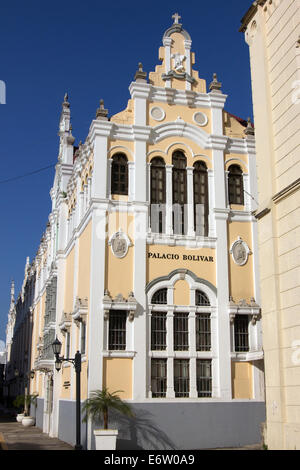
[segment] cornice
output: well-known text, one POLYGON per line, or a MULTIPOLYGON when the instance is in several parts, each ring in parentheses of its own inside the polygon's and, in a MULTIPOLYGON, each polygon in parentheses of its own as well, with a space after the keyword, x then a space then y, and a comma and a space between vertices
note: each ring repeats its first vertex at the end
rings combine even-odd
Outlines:
POLYGON ((97 120, 93 120, 90 127, 89 134, 89 143, 92 144, 94 143, 96 137, 100 136, 101 137, 110 137, 114 124, 113 122, 107 121, 97 120))
POLYGON ((246 13, 241 20, 241 24, 242 23, 239 29, 239 32, 245 32, 247 29, 248 25, 256 13, 258 9, 259 6, 264 6, 267 0, 255 0, 246 13))

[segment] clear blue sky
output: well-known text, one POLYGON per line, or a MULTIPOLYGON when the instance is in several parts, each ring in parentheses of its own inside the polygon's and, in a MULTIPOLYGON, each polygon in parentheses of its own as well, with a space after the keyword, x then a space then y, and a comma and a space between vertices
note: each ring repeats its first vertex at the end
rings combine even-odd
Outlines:
MULTIPOLYGON (((146 72, 152 71, 158 62, 158 49, 162 44, 163 33, 173 23, 172 16, 177 10, 182 17, 181 22, 192 38, 192 49, 196 54, 196 63, 194 67, 209 84, 213 73, 217 72, 224 93, 229 95, 226 107, 228 111, 243 118, 252 117, 251 85, 248 47, 244 40, 244 35, 238 32, 241 18, 251 5, 252 0, 217 0, 213 2, 166 0, 143 2, 135 0, 124 2, 116 0, 112 2, 65 0, 48 2, 31 0, 0 2, 0 79, 6 83, 6 104, 0 104, 0 150, 1 168, 0 181, 55 164, 58 150, 58 122, 64 93, 68 91, 71 108, 73 132, 77 143, 86 139, 90 123, 102 97, 111 116, 125 108, 129 97, 128 88, 141 61, 146 72)), ((0 339, 4 340, 9 303, 11 278, 15 279, 17 295, 22 285, 26 256, 34 257, 47 222, 50 209, 50 192, 55 170, 50 169, 40 173, 8 183, 0 185, 1 224, 0 305, 0 339)))

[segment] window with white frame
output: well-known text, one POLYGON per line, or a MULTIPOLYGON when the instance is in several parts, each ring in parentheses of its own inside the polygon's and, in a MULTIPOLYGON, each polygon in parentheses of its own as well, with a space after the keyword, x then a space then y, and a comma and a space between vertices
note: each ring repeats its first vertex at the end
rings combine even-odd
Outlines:
POLYGON ((249 351, 249 316, 247 315, 237 314, 234 319, 234 338, 235 352, 245 352, 249 351))
POLYGON ((80 337, 81 350, 81 354, 85 354, 86 352, 86 323, 83 321, 82 320, 80 327, 80 333, 81 339, 80 337))
POLYGON ((166 337, 167 333, 166 324, 166 312, 152 312, 151 321, 151 350, 166 350, 166 337))
POLYGON ((212 397, 212 361, 209 359, 197 359, 196 365, 197 381, 197 389, 198 397, 212 397))
POLYGON ((65 357, 68 358, 70 357, 70 331, 68 331, 66 332, 65 347, 65 357))
POLYGON ((167 359, 161 358, 157 359, 151 358, 151 382, 152 398, 159 398, 166 397, 167 381, 167 359))
POLYGON ((167 287, 163 287, 150 291, 148 297, 150 306, 149 321, 150 361, 151 378, 149 375, 152 398, 182 398, 186 397, 205 398, 213 396, 213 353, 212 316, 213 308, 207 293, 207 288, 194 290, 194 294, 189 295, 193 305, 187 306, 172 305, 173 293, 175 281, 169 283, 167 287))
POLYGON ((108 350, 126 350, 126 322, 127 312, 122 310, 111 310, 109 316, 109 323, 108 346, 108 350))
POLYGON ((188 340, 189 332, 188 324, 189 320, 189 313, 179 313, 175 312, 173 318, 174 324, 173 328, 174 338, 174 351, 187 351, 189 348, 188 340))
POLYGON ((190 363, 190 359, 174 359, 174 385, 175 397, 189 397, 190 379, 189 367, 190 363))

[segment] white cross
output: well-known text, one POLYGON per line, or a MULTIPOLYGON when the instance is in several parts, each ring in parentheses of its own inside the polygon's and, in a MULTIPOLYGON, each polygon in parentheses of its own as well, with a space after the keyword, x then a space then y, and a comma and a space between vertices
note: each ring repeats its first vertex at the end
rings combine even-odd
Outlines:
POLYGON ((174 24, 178 24, 179 23, 179 19, 181 19, 181 16, 177 13, 176 13, 171 17, 174 18, 174 24))

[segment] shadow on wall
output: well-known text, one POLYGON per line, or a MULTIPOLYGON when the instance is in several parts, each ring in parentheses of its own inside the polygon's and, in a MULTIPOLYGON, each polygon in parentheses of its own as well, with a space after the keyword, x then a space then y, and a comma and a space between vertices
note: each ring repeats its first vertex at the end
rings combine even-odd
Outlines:
POLYGON ((119 431, 116 450, 143 450, 147 449, 162 450, 170 450, 175 449, 175 445, 163 431, 159 427, 154 424, 153 416, 149 411, 133 409, 134 417, 129 417, 122 415, 115 411, 110 411, 109 420, 109 427, 113 429, 118 429, 119 431))

